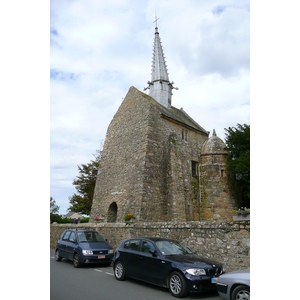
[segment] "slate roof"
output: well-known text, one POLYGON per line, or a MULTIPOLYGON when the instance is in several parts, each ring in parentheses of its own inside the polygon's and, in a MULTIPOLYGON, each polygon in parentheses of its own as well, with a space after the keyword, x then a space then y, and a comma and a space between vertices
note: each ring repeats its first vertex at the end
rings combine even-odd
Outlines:
MULTIPOLYGON (((74 214, 78 214, 75 212, 71 212, 73 211, 69 212, 65 215, 63 216, 66 218, 72 217, 74 214)), ((81 215, 80 213, 79 215, 81 215)))
POLYGON ((209 132, 207 131, 202 127, 194 120, 181 108, 182 109, 177 109, 176 107, 172 106, 169 108, 166 107, 157 102, 155 99, 148 95, 140 91, 139 91, 143 97, 150 101, 153 105, 157 106, 161 114, 173 120, 181 123, 198 131, 202 132, 207 135, 209 135, 209 132))

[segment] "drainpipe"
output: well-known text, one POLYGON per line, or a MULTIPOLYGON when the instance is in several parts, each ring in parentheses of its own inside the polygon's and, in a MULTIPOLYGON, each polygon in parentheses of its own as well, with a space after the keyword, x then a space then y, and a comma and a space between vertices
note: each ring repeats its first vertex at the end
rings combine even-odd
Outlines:
MULTIPOLYGON (((201 190, 201 168, 199 163, 198 179, 199 177, 199 204, 200 202, 199 211, 200 213, 199 218, 201 222, 201 197, 202 199, 201 190)), ((200 159, 200 164, 201 162, 201 157, 200 159)))

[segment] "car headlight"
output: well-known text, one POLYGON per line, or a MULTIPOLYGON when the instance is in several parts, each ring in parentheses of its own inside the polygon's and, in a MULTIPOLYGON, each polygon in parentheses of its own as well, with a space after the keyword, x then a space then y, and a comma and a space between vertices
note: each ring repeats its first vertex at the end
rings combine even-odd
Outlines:
POLYGON ((191 269, 187 269, 186 272, 190 274, 195 276, 206 275, 206 273, 204 269, 193 268, 191 269))
POLYGON ((108 252, 108 254, 113 254, 114 253, 113 249, 110 249, 108 252))
POLYGON ((85 255, 93 255, 93 251, 91 250, 82 250, 82 254, 85 255))

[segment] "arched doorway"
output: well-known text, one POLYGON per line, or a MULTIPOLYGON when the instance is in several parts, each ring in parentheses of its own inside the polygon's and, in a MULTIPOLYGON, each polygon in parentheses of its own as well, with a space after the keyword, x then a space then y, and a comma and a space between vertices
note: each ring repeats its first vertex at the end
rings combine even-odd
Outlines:
POLYGON ((112 202, 114 203, 111 203, 109 207, 108 212, 107 222, 116 222, 117 214, 117 210, 118 210, 116 202, 112 202))

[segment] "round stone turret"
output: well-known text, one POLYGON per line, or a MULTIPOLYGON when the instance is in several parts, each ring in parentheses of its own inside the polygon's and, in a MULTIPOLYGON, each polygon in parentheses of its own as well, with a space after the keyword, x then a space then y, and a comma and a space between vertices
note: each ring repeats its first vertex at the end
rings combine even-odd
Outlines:
POLYGON ((215 128, 213 131, 213 136, 208 139, 203 145, 201 153, 202 157, 203 155, 218 154, 223 154, 227 155, 228 153, 228 151, 223 149, 226 147, 226 146, 224 142, 216 135, 215 128))
POLYGON ((213 135, 203 144, 201 153, 200 176, 201 183, 200 186, 201 197, 200 212, 200 220, 207 220, 228 221, 232 221, 232 210, 234 206, 234 200, 230 192, 228 181, 226 174, 226 159, 229 154, 229 151, 225 150, 226 145, 216 134, 215 130, 213 130, 213 135))

